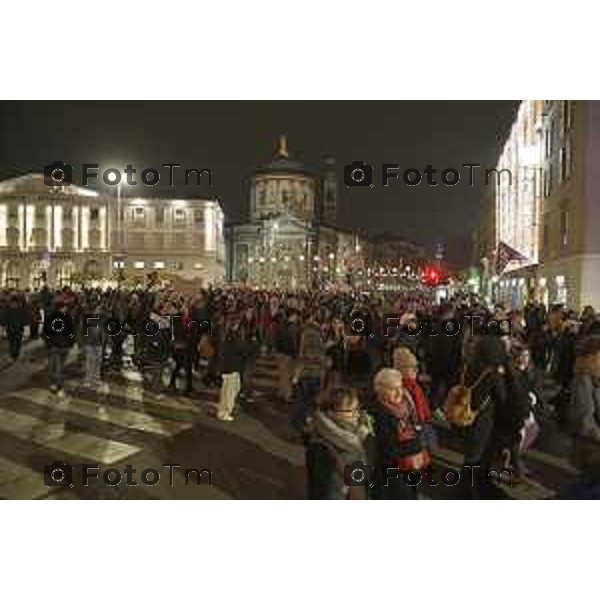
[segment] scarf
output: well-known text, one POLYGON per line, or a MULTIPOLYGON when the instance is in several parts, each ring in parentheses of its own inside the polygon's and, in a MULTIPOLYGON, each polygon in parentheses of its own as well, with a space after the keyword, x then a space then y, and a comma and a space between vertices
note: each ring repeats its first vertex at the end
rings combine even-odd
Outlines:
POLYGON ((311 436, 312 442, 322 442, 326 445, 334 450, 340 457, 344 464, 350 464, 356 461, 360 461, 365 462, 366 457, 363 445, 358 433, 358 423, 345 422, 334 418, 317 410, 312 423, 311 436))
POLYGON ((379 398, 379 402, 384 409, 398 420, 397 429, 398 442, 404 442, 414 440, 418 435, 417 427, 418 423, 418 417, 415 406, 410 394, 407 390, 403 390, 402 400, 398 401, 393 401, 385 396, 379 398))
POLYGON ((416 379, 403 379, 403 386, 411 395, 414 401, 417 417, 422 424, 431 420, 431 413, 429 405, 422 388, 419 384, 416 379))

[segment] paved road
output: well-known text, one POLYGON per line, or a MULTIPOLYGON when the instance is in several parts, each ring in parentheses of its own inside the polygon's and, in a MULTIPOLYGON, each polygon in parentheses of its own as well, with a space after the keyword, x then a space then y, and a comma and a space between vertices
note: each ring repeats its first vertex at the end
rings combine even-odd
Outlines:
MULTIPOLYGON (((59 400, 48 391, 43 348, 31 347, 26 358, 2 371, 0 397, 0 498, 38 498, 59 499, 90 498, 283 499, 304 497, 303 449, 289 429, 290 406, 275 401, 271 393, 276 386, 275 365, 267 358, 260 358, 253 388, 263 392, 254 403, 243 405, 233 422, 220 422, 213 417, 217 391, 203 390, 190 397, 155 394, 144 390, 140 382, 126 374, 110 378, 108 389, 84 389, 74 351, 69 358, 67 394, 59 400), (57 460, 73 465, 72 487, 46 487, 43 467, 57 460), (98 477, 83 485, 83 464, 99 464, 98 477), (104 475, 111 481, 120 476, 120 485, 108 485, 102 481, 104 475), (138 485, 126 485, 127 477, 138 485)), ((501 485, 497 496, 511 498, 546 498, 575 475, 573 470, 561 454, 560 437, 549 429, 528 461, 535 476, 518 485, 501 485)), ((460 440, 442 427, 440 433, 443 444, 433 461, 437 472, 461 465, 460 440)), ((455 487, 438 486, 422 490, 425 497, 452 498, 458 496, 455 487)))

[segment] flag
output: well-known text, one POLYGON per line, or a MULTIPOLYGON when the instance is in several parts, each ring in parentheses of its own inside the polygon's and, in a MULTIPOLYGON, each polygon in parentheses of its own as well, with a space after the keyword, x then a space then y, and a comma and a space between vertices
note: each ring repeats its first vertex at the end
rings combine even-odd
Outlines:
POLYGON ((501 240, 496 248, 496 273, 500 275, 504 272, 509 263, 513 261, 528 261, 527 257, 522 254, 501 240))

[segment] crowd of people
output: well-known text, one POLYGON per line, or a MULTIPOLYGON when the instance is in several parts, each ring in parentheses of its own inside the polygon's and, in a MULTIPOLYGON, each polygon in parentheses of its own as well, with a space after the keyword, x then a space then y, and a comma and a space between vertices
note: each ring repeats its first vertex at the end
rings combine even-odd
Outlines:
POLYGON ((600 495, 600 320, 591 306, 578 315, 559 305, 548 308, 534 300, 519 310, 508 310, 501 305, 489 306, 469 293, 437 306, 427 293, 328 291, 292 292, 243 288, 208 288, 190 296, 171 290, 71 289, 49 290, 34 292, 0 291, 0 325, 4 326, 10 359, 18 361, 27 329, 31 339, 42 337, 47 348, 50 391, 62 395, 66 357, 75 347, 84 362, 84 385, 101 389, 112 371, 119 371, 127 359, 138 369, 150 388, 157 393, 180 393, 194 396, 196 385, 220 388, 216 418, 233 421, 239 397, 252 398, 251 377, 258 355, 271 355, 277 367, 279 401, 290 404, 291 428, 306 447, 307 489, 308 498, 417 498, 420 489, 403 476, 390 476, 390 469, 412 474, 425 472, 438 443, 438 424, 447 422, 463 443, 464 468, 478 467, 482 477, 470 478, 467 494, 479 498, 489 487, 488 472, 494 468, 527 477, 526 452, 538 436, 541 420, 551 419, 573 438, 572 459, 582 475, 565 493, 569 498, 600 495), (467 402, 471 417, 462 424, 448 418, 449 397, 459 397, 467 402), (57 315, 64 315, 73 326, 53 331, 48 324, 57 315), (539 392, 550 380, 557 387, 550 398, 539 392), (151 320, 156 330, 143 330, 151 320), (181 374, 184 388, 178 389, 181 374))

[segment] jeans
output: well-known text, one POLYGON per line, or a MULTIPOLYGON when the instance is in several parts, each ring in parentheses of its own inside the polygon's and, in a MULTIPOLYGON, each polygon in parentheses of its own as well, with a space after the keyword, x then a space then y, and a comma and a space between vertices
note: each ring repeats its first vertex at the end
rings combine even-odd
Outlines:
POLYGON ((96 385, 100 383, 101 379, 102 353, 102 345, 96 346, 85 346, 85 379, 87 384, 92 385, 96 385))
POLYGON ((59 390, 63 388, 64 380, 64 365, 69 352, 68 348, 53 347, 49 349, 49 366, 51 385, 59 389, 59 390))

